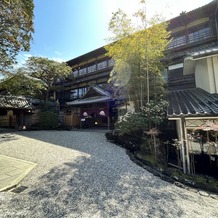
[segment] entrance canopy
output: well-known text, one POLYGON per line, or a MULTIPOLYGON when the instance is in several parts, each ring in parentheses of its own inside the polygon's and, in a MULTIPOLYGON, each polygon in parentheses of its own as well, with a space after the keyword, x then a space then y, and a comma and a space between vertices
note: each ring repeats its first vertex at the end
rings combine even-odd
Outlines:
POLYGON ((91 86, 84 96, 77 100, 72 101, 70 102, 66 102, 67 106, 77 106, 87 104, 97 103, 106 102, 112 101, 112 97, 110 93, 104 90, 98 86, 95 85, 91 86))
POLYGON ((92 127, 93 126, 107 126, 109 130, 111 125, 114 121, 112 109, 113 105, 113 99, 111 94, 100 87, 96 85, 92 85, 88 90, 84 96, 79 99, 70 102, 66 102, 67 107, 72 107, 79 108, 80 118, 81 118, 81 122, 80 126, 92 127))

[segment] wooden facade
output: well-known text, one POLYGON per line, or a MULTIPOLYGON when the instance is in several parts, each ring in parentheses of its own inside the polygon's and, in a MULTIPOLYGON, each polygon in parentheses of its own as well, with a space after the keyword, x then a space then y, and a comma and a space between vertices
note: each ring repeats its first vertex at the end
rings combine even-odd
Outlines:
MULTIPOLYGON (((212 50, 217 47, 218 32, 217 9, 217 1, 212 1, 211 3, 186 13, 181 13, 180 16, 174 18, 169 21, 168 29, 171 33, 172 39, 166 51, 166 54, 163 60, 166 67, 165 71, 163 73, 167 83, 167 87, 169 91, 196 88, 202 88, 199 81, 198 76, 195 72, 195 68, 197 64, 185 59, 189 56, 195 53, 210 49, 212 50)), ((68 61, 67 64, 72 67, 72 75, 68 80, 62 81, 55 85, 61 87, 60 91, 55 92, 54 96, 60 101, 62 111, 66 114, 65 123, 69 125, 67 111, 71 111, 73 115, 81 117, 85 107, 94 107, 96 106, 88 104, 83 106, 66 104, 66 102, 74 102, 83 97, 87 92, 91 86, 96 85, 100 87, 104 90, 108 90, 108 85, 107 83, 110 73, 113 68, 113 60, 105 55, 107 51, 102 47, 95 50, 68 61)), ((112 103, 107 110, 115 111, 114 104, 112 103)), ((114 120, 116 116, 112 115, 108 115, 110 120, 114 120)), ((76 123, 72 122, 73 127, 78 124, 76 123)))
POLYGON ((114 124, 116 116, 115 111, 116 110, 114 102, 112 98, 112 92, 111 88, 108 84, 108 80, 110 73, 113 68, 114 63, 112 59, 106 56, 106 51, 103 47, 76 58, 68 61, 68 65, 72 67, 72 74, 70 78, 64 81, 61 81, 55 85, 61 87, 60 91, 54 93, 55 97, 59 100, 62 112, 64 113, 64 118, 63 120, 65 125, 73 127, 103 127, 112 128, 114 124), (83 121, 85 119, 83 115, 85 111, 91 119, 86 118, 86 120, 89 120, 89 124, 85 125, 83 121), (99 115, 101 111, 103 115, 99 115), (78 122, 78 116, 80 120, 78 122))
POLYGON ((194 153, 208 155, 211 166, 216 164, 218 157, 218 149, 215 149, 212 156, 210 150, 212 140, 216 145, 217 141, 214 137, 209 137, 209 132, 200 132, 196 130, 199 124, 211 123, 215 126, 218 121, 218 24, 218 14, 217 16, 218 1, 215 0, 204 6, 187 13, 182 13, 180 16, 170 20, 169 29, 171 30, 173 39, 170 43, 164 60, 167 66, 166 72, 167 86, 169 93, 169 105, 167 113, 168 119, 176 123, 177 133, 177 137, 180 144, 180 150, 182 161, 182 168, 184 173, 194 173, 194 153), (201 150, 198 138, 199 133, 202 137, 208 134, 203 144, 209 149, 201 150))
POLYGON ((13 128, 22 129, 29 125, 31 121, 32 107, 32 106, 29 100, 23 97, 12 96, 8 95, 0 95, 0 127, 6 127, 13 128))
MULTIPOLYGON (((177 129, 178 138, 182 144, 181 149, 183 168, 183 172, 190 172, 190 168, 188 136, 189 127, 185 124, 191 119, 199 120, 206 119, 213 120, 218 118, 217 107, 218 98, 216 94, 218 93, 218 1, 215 0, 206 5, 186 13, 182 12, 179 16, 169 20, 169 24, 168 29, 171 33, 172 39, 165 52, 165 56, 162 60, 166 67, 163 73, 169 93, 169 101, 170 105, 167 114, 171 123, 174 122, 177 129), (209 100, 204 109, 206 113, 202 114, 202 104, 205 104, 202 100, 205 96, 210 99, 211 97, 216 98, 213 105, 209 100)), ((107 90, 107 83, 110 73, 113 68, 113 60, 105 56, 106 52, 103 47, 68 61, 68 65, 72 67, 72 75, 71 79, 62 82, 62 84, 56 84, 63 88, 59 92, 55 94, 59 100, 66 115, 69 110, 75 115, 79 116, 82 120, 84 112, 93 110, 97 111, 101 106, 94 103, 92 104, 88 101, 84 104, 78 104, 78 99, 82 99, 88 91, 91 86, 95 85, 100 86, 103 90, 107 90)), ((108 105, 108 109, 103 109, 109 111, 108 119, 116 121, 116 115, 112 114, 114 108, 114 102, 108 105)))

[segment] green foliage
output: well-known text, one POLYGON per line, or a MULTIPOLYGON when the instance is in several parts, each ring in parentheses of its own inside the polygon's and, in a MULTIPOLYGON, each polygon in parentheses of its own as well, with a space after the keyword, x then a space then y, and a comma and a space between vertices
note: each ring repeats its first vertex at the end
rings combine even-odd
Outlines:
POLYGON ((146 106, 141 107, 141 112, 142 114, 145 118, 148 123, 149 129, 154 128, 155 128, 162 123, 165 118, 166 114, 166 110, 167 110, 168 103, 166 100, 162 99, 161 98, 158 102, 152 101, 151 101, 145 105, 146 106))
MULTIPOLYGON (((160 73, 162 68, 161 59, 164 55, 164 51, 168 43, 169 34, 167 31, 167 23, 159 16, 155 16, 149 20, 146 19, 145 11, 142 9, 135 13, 134 18, 137 18, 136 26, 134 21, 128 18, 126 14, 122 10, 118 10, 112 17, 109 25, 109 29, 114 35, 109 39, 112 43, 104 47, 108 51, 107 55, 115 61, 115 65, 110 76, 110 82, 113 82, 117 86, 125 86, 127 89, 127 94, 130 101, 134 101, 136 111, 139 111, 141 106, 144 106, 146 102, 156 98, 164 91, 163 85, 164 85, 163 79, 160 73)), ((146 3, 141 0, 142 5, 146 3)))
POLYGON ((33 26, 33 17, 34 17, 33 13, 34 5, 33 0, 0 0, 0 72, 4 74, 8 66, 9 67, 15 63, 15 58, 19 51, 29 51, 30 47, 30 43, 34 29, 33 26))
POLYGON ((30 57, 25 64, 23 68, 16 69, 7 76, 5 78, 0 84, 0 90, 5 90, 5 91, 15 95, 23 95, 28 96, 35 97, 49 101, 49 93, 53 87, 54 83, 60 79, 64 79, 68 77, 71 73, 71 68, 66 63, 62 63, 55 61, 47 59, 49 58, 35 57, 30 57))
POLYGON ((47 59, 49 58, 35 57, 31 57, 27 60, 26 67, 26 73, 32 77, 38 79, 42 82, 43 86, 43 87, 46 91, 45 101, 46 100, 47 101, 49 96, 49 92, 53 86, 53 85, 58 79, 62 79, 66 78, 71 74, 72 70, 66 63, 62 63, 55 61, 47 59))
POLYGON ((43 85, 40 80, 37 80, 24 74, 24 73, 20 67, 15 73, 16 74, 10 74, 10 76, 3 79, 0 84, 0 90, 5 91, 3 92, 9 93, 13 95, 32 96, 30 97, 42 98, 42 97, 44 90, 43 85))
POLYGON ((58 127, 58 121, 59 123, 58 117, 59 119, 58 114, 59 113, 52 111, 42 111, 44 112, 40 112, 39 116, 39 120, 38 127, 40 129, 54 129, 58 127))
POLYGON ((128 113, 122 117, 121 116, 121 120, 117 122, 115 127, 124 135, 125 134, 133 136, 142 137, 143 133, 143 131, 147 129, 147 123, 145 117, 140 113, 128 113))
POLYGON ((155 128, 162 123, 165 118, 166 114, 166 110, 168 105, 168 102, 162 99, 157 102, 151 101, 141 108, 139 112, 132 113, 128 112, 123 116, 120 119, 116 124, 116 129, 119 129, 122 134, 137 135, 138 135, 142 136, 143 134, 146 130, 150 130, 151 128, 155 128))
MULTIPOLYGON (((122 116, 120 122, 119 120, 115 126, 123 136, 126 135, 137 137, 138 137, 143 141, 144 141, 143 145, 141 145, 141 149, 146 152, 154 155, 155 160, 157 160, 159 147, 159 141, 157 138, 158 132, 157 128, 163 121, 165 117, 168 104, 168 102, 162 99, 158 101, 160 102, 149 101, 151 102, 145 104, 145 106, 141 107, 139 112, 133 113, 127 112, 123 117, 122 116)), ((160 156, 159 154, 159 159, 163 159, 161 154, 160 156)))

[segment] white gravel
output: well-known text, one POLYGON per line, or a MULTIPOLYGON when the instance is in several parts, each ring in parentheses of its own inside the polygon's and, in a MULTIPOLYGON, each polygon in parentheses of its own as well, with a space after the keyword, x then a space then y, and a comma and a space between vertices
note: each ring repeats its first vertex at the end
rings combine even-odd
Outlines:
POLYGON ((21 185, 29 187, 26 190, 18 194, 10 192, 0 192, 0 217, 24 217, 33 218, 38 217, 42 218, 47 217, 56 218, 61 217, 107 217, 120 217, 124 218, 129 217, 133 218, 136 217, 185 217, 189 218, 206 217, 218 217, 218 201, 209 197, 202 196, 198 193, 191 192, 161 180, 140 167, 133 163, 126 154, 125 150, 105 140, 104 132, 68 131, 28 131, 26 132, 15 132, 10 134, 10 140, 0 141, 0 154, 6 155, 38 163, 37 167, 22 181, 21 185))

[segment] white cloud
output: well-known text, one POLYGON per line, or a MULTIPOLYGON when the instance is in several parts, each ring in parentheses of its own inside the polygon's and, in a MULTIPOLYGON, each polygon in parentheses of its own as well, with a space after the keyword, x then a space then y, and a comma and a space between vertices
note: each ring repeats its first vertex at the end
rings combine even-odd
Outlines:
POLYGON ((62 58, 58 58, 54 57, 52 58, 48 58, 54 61, 61 62, 66 62, 66 60, 62 58))

